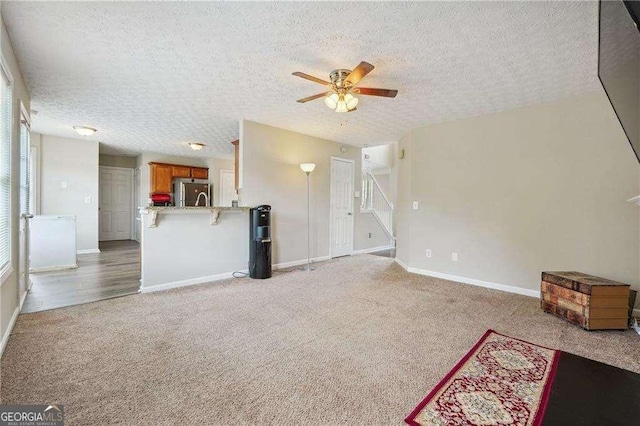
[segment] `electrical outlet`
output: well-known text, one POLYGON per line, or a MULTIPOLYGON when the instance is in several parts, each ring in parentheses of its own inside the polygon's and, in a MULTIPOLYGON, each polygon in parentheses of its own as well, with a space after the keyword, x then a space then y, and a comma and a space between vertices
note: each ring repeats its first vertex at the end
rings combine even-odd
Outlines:
POLYGON ((452 253, 451 258, 452 261, 457 262, 458 260, 458 254, 456 253, 452 253))
POLYGON ((413 201, 413 210, 418 210, 419 208, 419 202, 417 201, 413 201))
POLYGON ((431 250, 427 249, 426 252, 426 256, 427 258, 431 258, 432 257, 432 253, 431 250))
POLYGON ((91 198, 92 197, 88 196, 84 198, 84 202, 87 204, 90 204, 91 202, 91 198))
POLYGON ((371 239, 372 238, 372 234, 370 231, 368 234, 368 238, 371 239))

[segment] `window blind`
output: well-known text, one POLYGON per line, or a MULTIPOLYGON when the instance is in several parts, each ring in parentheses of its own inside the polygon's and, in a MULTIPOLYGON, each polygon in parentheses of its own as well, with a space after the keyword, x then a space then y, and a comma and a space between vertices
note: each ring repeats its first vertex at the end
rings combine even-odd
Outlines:
POLYGON ((11 238, 10 229, 11 226, 10 221, 11 207, 10 203, 11 189, 11 136, 12 96, 11 85, 9 79, 0 67, 1 82, 0 87, 0 199, 0 274, 4 273, 10 266, 11 257, 10 242, 11 238))

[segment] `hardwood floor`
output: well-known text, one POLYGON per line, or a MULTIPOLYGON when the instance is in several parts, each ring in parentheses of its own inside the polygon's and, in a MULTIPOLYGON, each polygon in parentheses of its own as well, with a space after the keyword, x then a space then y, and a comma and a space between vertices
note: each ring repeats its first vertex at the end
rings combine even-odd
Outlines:
POLYGON ((395 258, 396 250, 395 248, 391 248, 393 249, 388 249, 370 253, 370 254, 378 256, 386 257, 395 258))
POLYGON ((101 253, 78 255, 78 268, 66 270, 31 274, 32 287, 27 296, 21 313, 35 312, 139 293, 140 284, 140 247, 138 242, 126 240, 124 241, 106 241, 100 243, 101 253))

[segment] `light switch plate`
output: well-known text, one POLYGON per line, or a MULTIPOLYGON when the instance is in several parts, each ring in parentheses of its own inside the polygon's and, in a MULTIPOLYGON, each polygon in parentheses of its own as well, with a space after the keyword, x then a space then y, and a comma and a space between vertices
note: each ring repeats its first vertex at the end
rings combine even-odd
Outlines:
POLYGON ((91 202, 91 198, 92 197, 88 196, 84 198, 84 202, 87 204, 90 204, 91 202))
POLYGON ((452 253, 452 261, 457 262, 458 260, 458 254, 456 253, 452 253))
POLYGON ((427 249, 426 252, 426 256, 427 258, 431 258, 432 257, 432 253, 430 249, 427 249))
POLYGON ((419 208, 419 203, 418 201, 414 201, 413 204, 413 210, 418 210, 419 208))
POLYGON ((354 198, 360 198, 360 191, 355 191, 354 194, 354 198))
POLYGON ((67 189, 68 187, 68 183, 66 181, 62 181, 61 184, 61 189, 67 189))

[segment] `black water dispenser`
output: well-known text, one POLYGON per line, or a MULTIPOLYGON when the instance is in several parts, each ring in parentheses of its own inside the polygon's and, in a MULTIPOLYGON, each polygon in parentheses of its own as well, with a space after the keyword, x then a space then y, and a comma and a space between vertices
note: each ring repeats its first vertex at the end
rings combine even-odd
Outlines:
POLYGON ((270 212, 272 207, 266 204, 250 209, 250 245, 249 274, 251 278, 258 279, 265 279, 272 277, 271 252, 270 212))

